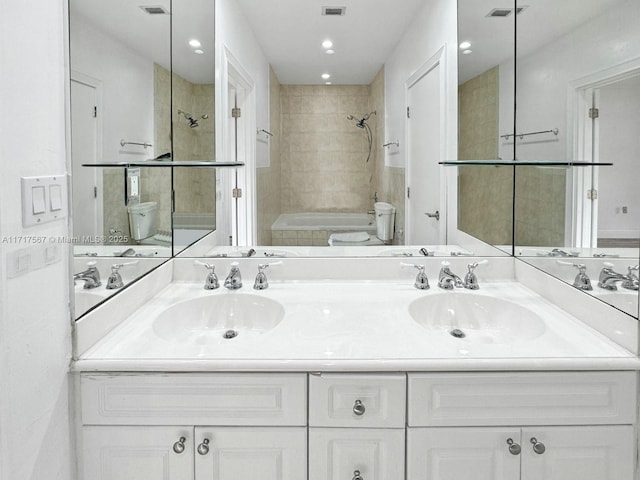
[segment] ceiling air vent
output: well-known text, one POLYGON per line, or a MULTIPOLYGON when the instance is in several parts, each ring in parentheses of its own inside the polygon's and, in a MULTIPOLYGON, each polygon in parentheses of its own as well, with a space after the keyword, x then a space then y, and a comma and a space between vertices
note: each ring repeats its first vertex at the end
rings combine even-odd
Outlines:
POLYGON ((487 17, 498 17, 500 18, 509 16, 512 13, 513 9, 507 8, 495 8, 490 11, 486 16, 487 17))
POLYGON ((151 15, 164 15, 169 14, 169 11, 164 7, 159 5, 147 6, 143 6, 145 5, 139 7, 148 14, 151 15))
POLYGON ((331 7, 327 6, 323 6, 325 7, 322 7, 322 15, 325 16, 344 16, 346 12, 346 6, 338 7, 331 6, 331 7))
MULTIPOLYGON (((503 18, 508 16, 512 14, 514 10, 513 8, 495 8, 488 13, 485 17, 494 17, 503 18)), ((529 6, 525 5, 516 8, 516 14, 519 14, 529 6)))

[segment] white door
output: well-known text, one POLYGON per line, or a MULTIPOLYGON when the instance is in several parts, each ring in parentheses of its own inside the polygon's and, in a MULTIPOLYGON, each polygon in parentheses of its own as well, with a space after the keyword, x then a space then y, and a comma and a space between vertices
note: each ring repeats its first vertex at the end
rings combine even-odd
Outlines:
POLYGON ((94 237, 102 234, 102 203, 100 199, 102 193, 99 189, 99 180, 98 176, 100 169, 96 168, 82 167, 81 164, 96 163, 97 157, 98 134, 97 121, 97 94, 95 86, 76 80, 71 80, 71 132, 72 182, 73 234, 76 238, 84 236, 89 237, 94 237))
POLYGON ((309 433, 309 480, 343 480, 356 479, 369 480, 404 479, 404 429, 332 428, 310 428, 309 433))
POLYGON ((634 471, 634 439, 632 426, 590 426, 586 427, 557 427, 523 428, 522 435, 522 480, 615 480, 632 479, 634 471))
POLYGON ((194 480, 193 459, 193 427, 161 427, 139 426, 134 427, 116 426, 87 426, 82 428, 82 452, 83 474, 81 478, 88 480, 194 480))
POLYGON ((442 66, 438 62, 423 74, 408 84, 407 128, 408 132, 407 199, 406 207, 407 225, 406 243, 412 245, 436 245, 442 243, 441 231, 446 232, 445 217, 440 197, 440 165, 442 148, 441 83, 442 66))
POLYGON ((520 428, 512 428, 458 427, 460 428, 409 428, 407 436, 407 480, 520 480, 520 454, 516 448, 520 443, 520 428))
POLYGON ((197 427, 195 431, 196 450, 195 459, 196 480, 230 480, 249 479, 272 480, 296 480, 305 479, 307 474, 307 454, 306 427, 229 427, 225 428, 197 427))

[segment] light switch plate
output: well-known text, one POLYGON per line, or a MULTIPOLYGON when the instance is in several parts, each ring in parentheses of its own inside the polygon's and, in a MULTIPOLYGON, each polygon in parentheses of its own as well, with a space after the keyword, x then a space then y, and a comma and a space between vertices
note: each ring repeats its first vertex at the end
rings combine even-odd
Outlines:
POLYGON ((65 173, 59 175, 31 177, 21 177, 22 203, 22 223, 24 227, 36 225, 67 218, 67 181, 65 173))

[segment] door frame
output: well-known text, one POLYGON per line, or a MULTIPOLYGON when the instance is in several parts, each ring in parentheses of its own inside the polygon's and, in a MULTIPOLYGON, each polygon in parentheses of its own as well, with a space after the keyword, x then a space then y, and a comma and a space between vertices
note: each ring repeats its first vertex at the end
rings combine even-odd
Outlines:
MULTIPOLYGON (((74 82, 85 85, 95 90, 95 99, 97 111, 100 112, 96 117, 96 150, 95 163, 102 163, 103 159, 103 117, 102 112, 104 112, 103 103, 103 85, 101 80, 90 76, 75 70, 70 70, 70 84, 74 82)), ((98 194, 96 198, 96 235, 102 236, 104 232, 103 176, 102 174, 103 170, 99 168, 94 168, 95 184, 98 190, 98 194)), ((70 138, 69 154, 71 162, 71 180, 73 183, 73 171, 76 166, 72 153, 73 138, 70 138)), ((70 204, 73 205, 72 190, 70 187, 70 204)), ((69 115, 73 115, 73 107, 70 106, 69 115)), ((70 96, 70 105, 73 100, 70 96)), ((70 125, 73 120, 70 118, 70 125)), ((71 90, 71 84, 68 89, 71 90)))
MULTIPOLYGON (((439 162, 444 161, 447 151, 448 126, 447 119, 447 84, 446 45, 442 45, 438 51, 418 68, 405 82, 404 94, 405 106, 409 107, 409 93, 410 89, 439 65, 440 126, 439 162)), ((438 180, 440 186, 439 201, 440 222, 439 227, 439 243, 444 246, 447 242, 448 220, 447 210, 447 195, 448 187, 443 169, 440 164, 438 180)), ((410 156, 409 139, 409 117, 404 115, 404 143, 407 147, 405 175, 405 239, 410 237, 411 228, 409 210, 409 200, 406 189, 409 184, 412 160, 410 156)))
POLYGON ((244 163, 244 167, 222 169, 218 169, 216 177, 216 228, 219 242, 226 245, 229 237, 233 245, 249 245, 255 243, 256 230, 254 214, 256 210, 255 187, 255 152, 256 110, 255 83, 252 77, 226 45, 223 45, 220 77, 221 89, 220 101, 216 106, 218 113, 215 118, 223 119, 222 125, 215 125, 221 131, 217 138, 220 143, 221 161, 239 161, 244 163), (232 91, 236 91, 236 101, 242 112, 237 131, 237 158, 235 158, 236 146, 232 139, 235 126, 231 120, 230 113, 231 106, 229 98, 232 91), (235 187, 242 190, 242 197, 237 199, 232 198, 232 191, 235 187))
MULTIPOLYGON (((588 116, 588 110, 593 106, 593 98, 599 88, 636 76, 640 75, 640 57, 571 81, 568 87, 568 116, 567 120, 568 132, 572 132, 572 141, 567 144, 567 157, 575 162, 587 162, 591 163, 599 161, 597 145, 599 140, 598 131, 598 121, 593 125, 588 116)), ((587 200, 585 191, 598 188, 598 167, 570 169, 567 178, 565 237, 571 239, 571 245, 577 248, 595 248, 597 244, 597 222, 598 200, 587 200)))

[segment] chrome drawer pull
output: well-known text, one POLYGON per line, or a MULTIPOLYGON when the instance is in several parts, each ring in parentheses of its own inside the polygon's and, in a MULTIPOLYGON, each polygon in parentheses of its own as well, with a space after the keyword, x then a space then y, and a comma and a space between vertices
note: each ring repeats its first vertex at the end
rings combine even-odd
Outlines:
POLYGON ((185 437, 181 437, 178 441, 173 444, 173 450, 176 454, 180 454, 184 452, 185 448, 185 443, 186 439, 185 437))
POLYGON ((202 440, 202 442, 197 448, 197 452, 201 455, 207 455, 209 451, 209 444, 210 440, 206 438, 202 440))
POLYGON ((509 452, 513 455, 519 455, 521 452, 521 446, 513 441, 511 438, 508 438, 506 442, 509 446, 509 452))
POLYGON ((364 414, 366 409, 364 405, 361 401, 362 400, 356 400, 353 409, 354 414, 360 416, 364 414))
POLYGON ((536 438, 532 437, 530 441, 533 446, 533 451, 537 454, 542 454, 546 451, 546 447, 545 446, 542 442, 538 442, 536 438))

